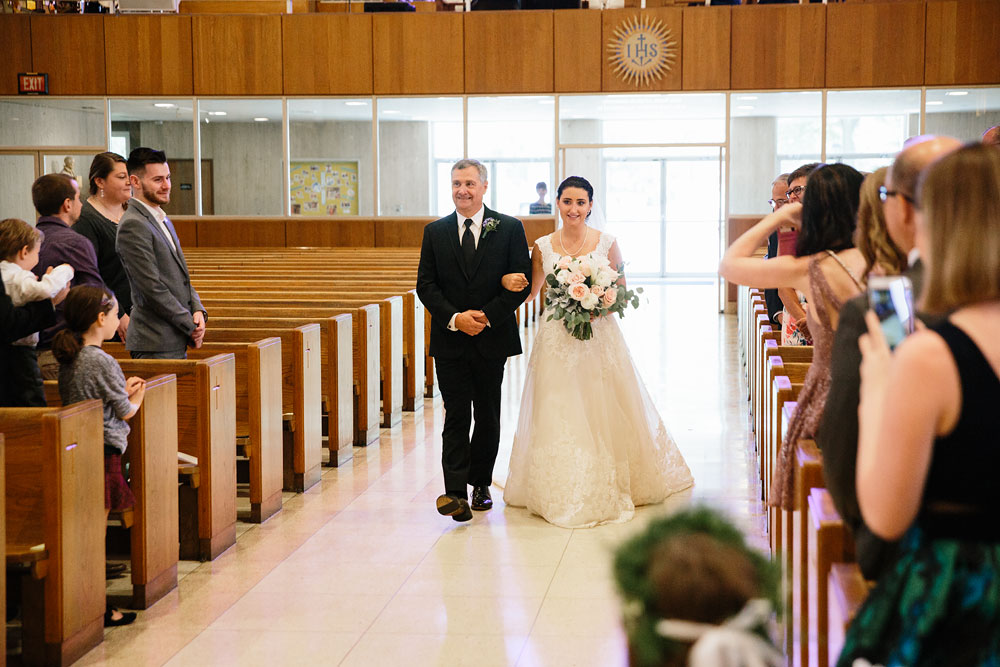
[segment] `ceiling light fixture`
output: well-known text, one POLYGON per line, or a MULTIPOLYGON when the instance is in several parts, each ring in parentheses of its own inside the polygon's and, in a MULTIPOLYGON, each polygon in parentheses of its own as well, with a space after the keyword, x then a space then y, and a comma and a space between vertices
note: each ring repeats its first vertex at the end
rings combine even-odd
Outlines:
POLYGON ((269 118, 265 117, 254 117, 253 120, 257 122, 265 122, 269 120, 269 118))
POLYGON ((153 106, 157 108, 161 108, 166 109, 175 107, 175 105, 171 103, 154 103, 153 106))
POLYGON ((965 96, 969 94, 968 91, 950 91, 946 93, 946 95, 951 96, 965 96))

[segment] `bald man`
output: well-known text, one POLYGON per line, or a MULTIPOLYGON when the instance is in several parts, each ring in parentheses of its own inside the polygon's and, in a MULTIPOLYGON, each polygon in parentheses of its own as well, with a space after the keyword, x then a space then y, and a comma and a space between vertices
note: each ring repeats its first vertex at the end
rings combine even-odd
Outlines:
MULTIPOLYGON (((895 561, 896 545, 882 540, 873 534, 863 522, 858 502, 855 482, 857 453, 860 376, 859 371, 861 359, 857 340, 868 329, 863 317, 868 309, 867 295, 861 295, 845 303, 840 312, 832 350, 831 371, 831 384, 822 420, 815 439, 823 453, 823 469, 828 489, 840 514, 854 534, 858 563, 866 579, 877 579, 895 561)), ((951 137, 922 136, 909 140, 888 171, 882 205, 888 233, 892 240, 907 257, 909 266, 904 273, 912 281, 915 300, 922 282, 922 269, 916 249, 916 222, 915 195, 919 178, 927 166, 942 156, 960 147, 963 143, 951 137)))
POLYGON ((987 130, 982 136, 982 143, 988 145, 1000 147, 1000 124, 987 130))

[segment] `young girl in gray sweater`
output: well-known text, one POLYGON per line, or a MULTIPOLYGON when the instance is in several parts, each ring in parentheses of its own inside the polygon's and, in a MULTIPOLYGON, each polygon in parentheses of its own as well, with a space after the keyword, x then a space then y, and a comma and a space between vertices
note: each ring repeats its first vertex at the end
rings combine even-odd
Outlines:
MULTIPOLYGON (((134 505, 135 499, 122 472, 121 457, 127 446, 129 427, 126 421, 136 414, 144 397, 145 381, 137 377, 126 379, 117 361, 101 349, 102 343, 114 336, 118 325, 118 307, 114 295, 104 287, 78 286, 71 289, 65 301, 66 328, 58 333, 52 343, 53 354, 60 363, 59 390, 63 404, 68 405, 90 399, 99 399, 103 402, 104 422, 105 493, 105 512, 126 510, 134 505)), ((105 626, 126 625, 135 619, 135 613, 123 614, 109 606, 105 616, 105 626)))

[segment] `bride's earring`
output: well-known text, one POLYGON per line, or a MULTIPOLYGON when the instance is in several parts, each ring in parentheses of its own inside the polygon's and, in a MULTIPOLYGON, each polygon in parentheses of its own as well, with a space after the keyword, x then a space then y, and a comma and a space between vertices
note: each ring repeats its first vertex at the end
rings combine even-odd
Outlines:
POLYGON ((101 198, 104 198, 104 189, 102 188, 100 188, 100 192, 99 194, 101 198))

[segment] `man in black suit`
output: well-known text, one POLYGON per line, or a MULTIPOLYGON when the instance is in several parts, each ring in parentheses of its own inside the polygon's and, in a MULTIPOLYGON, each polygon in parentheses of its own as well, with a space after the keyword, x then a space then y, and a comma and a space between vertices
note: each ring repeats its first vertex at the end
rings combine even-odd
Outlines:
POLYGON ((516 273, 531 276, 531 262, 521 221, 488 209, 481 203, 488 186, 486 168, 476 160, 462 159, 451 168, 452 192, 457 211, 425 226, 417 279, 417 293, 432 317, 430 347, 445 408, 442 461, 445 493, 437 499, 438 512, 460 522, 472 519, 467 486, 473 486, 471 509, 487 510, 493 507, 489 489, 499 442, 501 387, 506 359, 523 351, 514 313, 530 291, 530 284, 520 292, 507 291, 500 283, 504 274, 516 273), (476 426, 469 439, 473 415, 476 426))
MULTIPOLYGON (((895 562, 896 544, 884 541, 873 533, 864 522, 857 499, 856 474, 861 355, 858 346, 858 338, 868 330, 864 317, 868 309, 867 295, 861 295, 845 303, 841 309, 832 349, 831 366, 831 384, 820 425, 815 439, 823 454, 823 470, 828 489, 841 516, 854 534, 858 564, 866 579, 876 580, 895 562)), ((948 137, 919 137, 901 151, 888 171, 882 196, 884 216, 889 237, 908 258, 908 266, 903 273, 911 280, 915 302, 920 292, 923 271, 916 248, 916 189, 921 172, 936 159, 962 145, 958 140, 948 137)))

